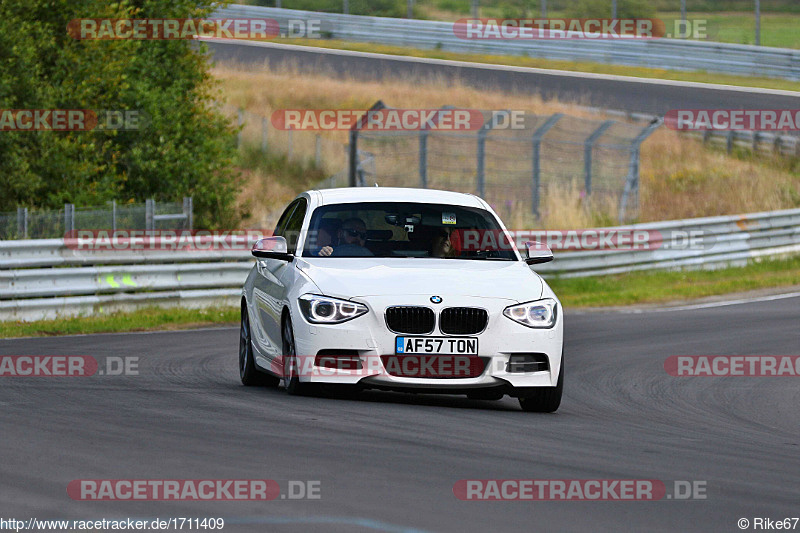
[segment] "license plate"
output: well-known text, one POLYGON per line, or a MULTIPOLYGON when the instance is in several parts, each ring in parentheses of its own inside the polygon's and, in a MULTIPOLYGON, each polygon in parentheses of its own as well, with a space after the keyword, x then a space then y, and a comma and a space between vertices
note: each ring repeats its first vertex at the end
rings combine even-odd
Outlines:
POLYGON ((478 339, 473 337, 420 337, 398 336, 396 339, 396 354, 414 355, 423 354, 466 355, 478 355, 478 339))

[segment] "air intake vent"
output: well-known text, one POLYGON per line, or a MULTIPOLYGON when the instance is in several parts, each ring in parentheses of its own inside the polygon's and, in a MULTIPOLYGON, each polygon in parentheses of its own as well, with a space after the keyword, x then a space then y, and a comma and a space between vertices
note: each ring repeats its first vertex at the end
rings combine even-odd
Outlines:
POLYGON ((440 329, 442 333, 454 335, 463 335, 476 334, 482 332, 486 327, 488 319, 488 314, 484 309, 461 307, 445 308, 440 315, 440 329))
POLYGON ((435 316, 432 310, 425 307, 403 306, 390 307, 386 311, 386 322, 389 329, 397 333, 412 334, 426 334, 433 331, 435 322, 435 316))
POLYGON ((549 370, 549 359, 545 354, 539 353, 519 353, 515 354, 510 354, 506 369, 508 373, 517 373, 536 372, 549 370))

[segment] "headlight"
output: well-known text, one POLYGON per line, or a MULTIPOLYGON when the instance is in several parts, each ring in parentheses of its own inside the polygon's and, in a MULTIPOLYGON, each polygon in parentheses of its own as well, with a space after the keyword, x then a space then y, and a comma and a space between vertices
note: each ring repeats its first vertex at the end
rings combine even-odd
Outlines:
POLYGON ((366 313, 368 309, 365 305, 349 301, 318 295, 309 294, 299 297, 299 304, 305 318, 311 323, 332 324, 341 323, 350 320, 366 313))
POLYGON ((549 298, 546 299, 530 302, 508 307, 504 310, 503 314, 507 317, 526 326, 533 328, 552 328, 556 323, 557 304, 556 300, 549 298))

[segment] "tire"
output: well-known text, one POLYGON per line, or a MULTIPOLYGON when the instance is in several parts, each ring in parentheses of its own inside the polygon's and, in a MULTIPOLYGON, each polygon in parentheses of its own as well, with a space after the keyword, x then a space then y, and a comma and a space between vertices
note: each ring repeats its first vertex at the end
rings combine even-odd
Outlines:
POLYGON ((522 411, 531 412, 551 413, 556 411, 560 405, 563 392, 564 374, 564 362, 562 355, 562 359, 559 376, 555 387, 542 387, 532 388, 526 396, 518 398, 522 411))
POLYGON ((282 341, 284 365, 284 385, 288 394, 295 396, 309 394, 313 388, 311 384, 299 382, 297 356, 292 324, 291 319, 288 315, 282 325, 282 341))
POLYGON ((239 361, 240 379, 245 386, 263 386, 276 387, 280 381, 277 377, 260 372, 255 365, 252 344, 251 331, 246 306, 242 305, 240 328, 239 361))

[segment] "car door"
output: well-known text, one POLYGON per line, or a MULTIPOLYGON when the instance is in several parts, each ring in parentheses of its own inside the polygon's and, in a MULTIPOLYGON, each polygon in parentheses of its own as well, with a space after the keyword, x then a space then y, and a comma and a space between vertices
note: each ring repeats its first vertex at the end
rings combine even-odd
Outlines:
MULTIPOLYGON (((284 281, 286 272, 294 268, 293 263, 276 259, 257 259, 255 276, 253 286, 253 314, 256 318, 256 326, 252 332, 258 346, 256 361, 261 367, 273 368, 272 361, 281 361, 282 349, 281 324, 281 315, 288 289, 284 281)), ((282 236, 286 238, 289 252, 295 253, 300 228, 307 209, 307 199, 300 198, 289 205, 279 220, 274 233, 275 236, 282 236)))

